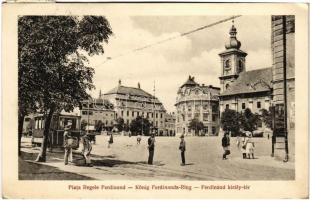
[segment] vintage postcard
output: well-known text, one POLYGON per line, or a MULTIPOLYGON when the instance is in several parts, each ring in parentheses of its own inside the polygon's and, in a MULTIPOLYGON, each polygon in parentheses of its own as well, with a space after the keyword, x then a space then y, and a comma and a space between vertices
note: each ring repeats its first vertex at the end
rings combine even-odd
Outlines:
POLYGON ((153 198, 308 198, 308 4, 254 3, 52 3, 4 3, 3 7, 2 46, 2 106, 2 136, 3 198, 153 198))

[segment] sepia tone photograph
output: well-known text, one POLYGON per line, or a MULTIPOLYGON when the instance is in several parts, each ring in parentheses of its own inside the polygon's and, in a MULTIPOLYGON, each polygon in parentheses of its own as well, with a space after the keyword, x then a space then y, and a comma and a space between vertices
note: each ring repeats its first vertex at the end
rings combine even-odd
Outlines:
POLYGON ((294 180, 294 128, 295 98, 294 49, 295 17, 290 15, 274 16, 134 16, 110 18, 106 16, 20 16, 18 20, 19 79, 18 88, 19 99, 19 135, 20 139, 19 178, 23 180, 127 179, 150 180, 158 179, 187 180, 294 180), (167 79, 174 79, 173 83, 167 85, 167 79))
MULTIPOLYGON (((295 135, 296 123, 295 117, 301 110, 295 110, 295 67, 297 22, 295 13, 268 14, 218 13, 217 15, 200 12, 194 15, 171 13, 136 14, 132 12, 118 15, 105 12, 90 14, 30 14, 19 14, 16 18, 17 83, 16 110, 18 115, 12 115, 16 122, 11 136, 16 136, 16 148, 17 181, 64 181, 87 181, 88 185, 69 182, 66 187, 67 191, 84 190, 167 190, 249 190, 253 186, 246 184, 216 184, 221 181, 296 181, 296 146, 308 147, 308 143, 298 143, 295 135), (161 185, 155 184, 137 184, 130 186, 123 183, 110 184, 109 181, 161 181, 161 185), (192 186, 196 181, 205 181, 200 186, 192 186), (181 181, 182 184, 169 184, 170 181, 181 181), (97 185, 94 181, 104 181, 97 185)), ((114 6, 106 6, 107 11, 114 6)))

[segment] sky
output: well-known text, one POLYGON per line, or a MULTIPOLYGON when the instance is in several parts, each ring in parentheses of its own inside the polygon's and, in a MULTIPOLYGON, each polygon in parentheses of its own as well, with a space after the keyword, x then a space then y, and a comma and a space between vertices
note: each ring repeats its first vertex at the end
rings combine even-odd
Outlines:
MULTIPOLYGON (((123 86, 137 87, 138 81, 142 89, 152 94, 155 80, 155 85, 156 95, 163 104, 168 112, 173 112, 178 89, 187 79, 189 75, 194 76, 196 81, 200 84, 220 86, 219 78, 221 66, 219 53, 225 50, 225 44, 229 39, 229 31, 233 22, 229 21, 223 23, 201 31, 160 44, 148 48, 141 51, 132 52, 132 50, 146 45, 155 43, 162 40, 229 17, 230 16, 120 16, 105 16, 110 23, 114 34, 110 39, 108 44, 103 44, 105 52, 103 55, 97 55, 89 58, 89 65, 95 68, 94 83, 96 89, 91 91, 92 97, 98 97, 100 88, 104 94, 118 85, 118 81, 121 80, 123 86), (107 60, 108 56, 112 58, 107 60)), ((261 68, 271 67, 271 16, 242 16, 234 20, 235 27, 237 28, 237 38, 241 43, 241 50, 247 52, 246 63, 246 71, 261 68)))

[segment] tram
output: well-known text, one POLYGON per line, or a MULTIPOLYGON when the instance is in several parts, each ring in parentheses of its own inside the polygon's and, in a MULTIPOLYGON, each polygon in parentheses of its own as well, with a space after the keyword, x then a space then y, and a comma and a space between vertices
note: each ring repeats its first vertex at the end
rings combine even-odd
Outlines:
MULTIPOLYGON (((63 113, 56 113, 58 114, 54 114, 51 121, 49 134, 48 139, 48 147, 52 148, 53 147, 63 147, 64 138, 63 137, 64 131, 64 127, 70 123, 72 124, 71 127, 71 132, 72 136, 77 138, 79 142, 80 138, 80 127, 81 117, 73 114, 63 113)), ((33 146, 41 146, 43 140, 44 122, 45 118, 43 114, 35 114, 33 120, 34 118, 34 126, 32 136, 32 141, 31 141, 33 146)))

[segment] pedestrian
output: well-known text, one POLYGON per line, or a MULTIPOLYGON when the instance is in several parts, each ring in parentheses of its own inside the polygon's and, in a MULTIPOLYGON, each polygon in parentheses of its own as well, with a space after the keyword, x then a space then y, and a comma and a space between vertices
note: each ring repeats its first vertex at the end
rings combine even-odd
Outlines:
POLYGON ((141 140, 141 135, 139 133, 137 136, 137 144, 140 144, 141 140))
POLYGON ((244 159, 248 158, 246 156, 246 149, 247 141, 248 141, 246 137, 246 135, 244 135, 241 143, 242 144, 241 147, 241 151, 243 156, 243 160, 244 159))
POLYGON ((64 157, 64 164, 67 165, 68 163, 68 159, 71 163, 73 161, 72 150, 73 145, 74 147, 74 142, 76 142, 74 137, 72 137, 71 130, 71 124, 69 124, 65 126, 64 131, 64 148, 65 152, 64 157))
POLYGON ((268 136, 268 141, 270 137, 269 133, 268 132, 267 138, 268 136))
POLYGON ((83 149, 82 148, 82 153, 84 157, 86 162, 86 166, 92 167, 90 156, 92 150, 92 146, 89 134, 84 134, 81 139, 82 139, 83 149))
POLYGON ((180 136, 181 140, 179 147, 179 149, 181 152, 181 159, 182 161, 181 166, 185 166, 185 154, 186 146, 184 138, 184 135, 182 135, 180 136))
POLYGON ((228 159, 225 157, 230 154, 230 141, 229 134, 230 133, 226 132, 223 137, 222 140, 222 146, 224 151, 223 156, 223 160, 224 160, 228 159))
POLYGON ((252 158, 251 157, 251 155, 253 160, 254 158, 254 147, 255 147, 254 143, 251 138, 252 138, 252 134, 249 134, 248 139, 247 137, 246 149, 246 151, 245 149, 248 159, 252 158))
POLYGON ((240 145, 241 141, 240 143, 240 138, 238 134, 236 138, 236 144, 239 151, 240 149, 240 145))
POLYGON ((110 145, 113 144, 113 132, 111 132, 110 137, 108 143, 108 148, 110 148, 110 145))
POLYGON ((148 163, 150 165, 154 164, 153 163, 154 150, 155 146, 155 135, 153 132, 150 137, 148 139, 148 148, 149 152, 148 163))

